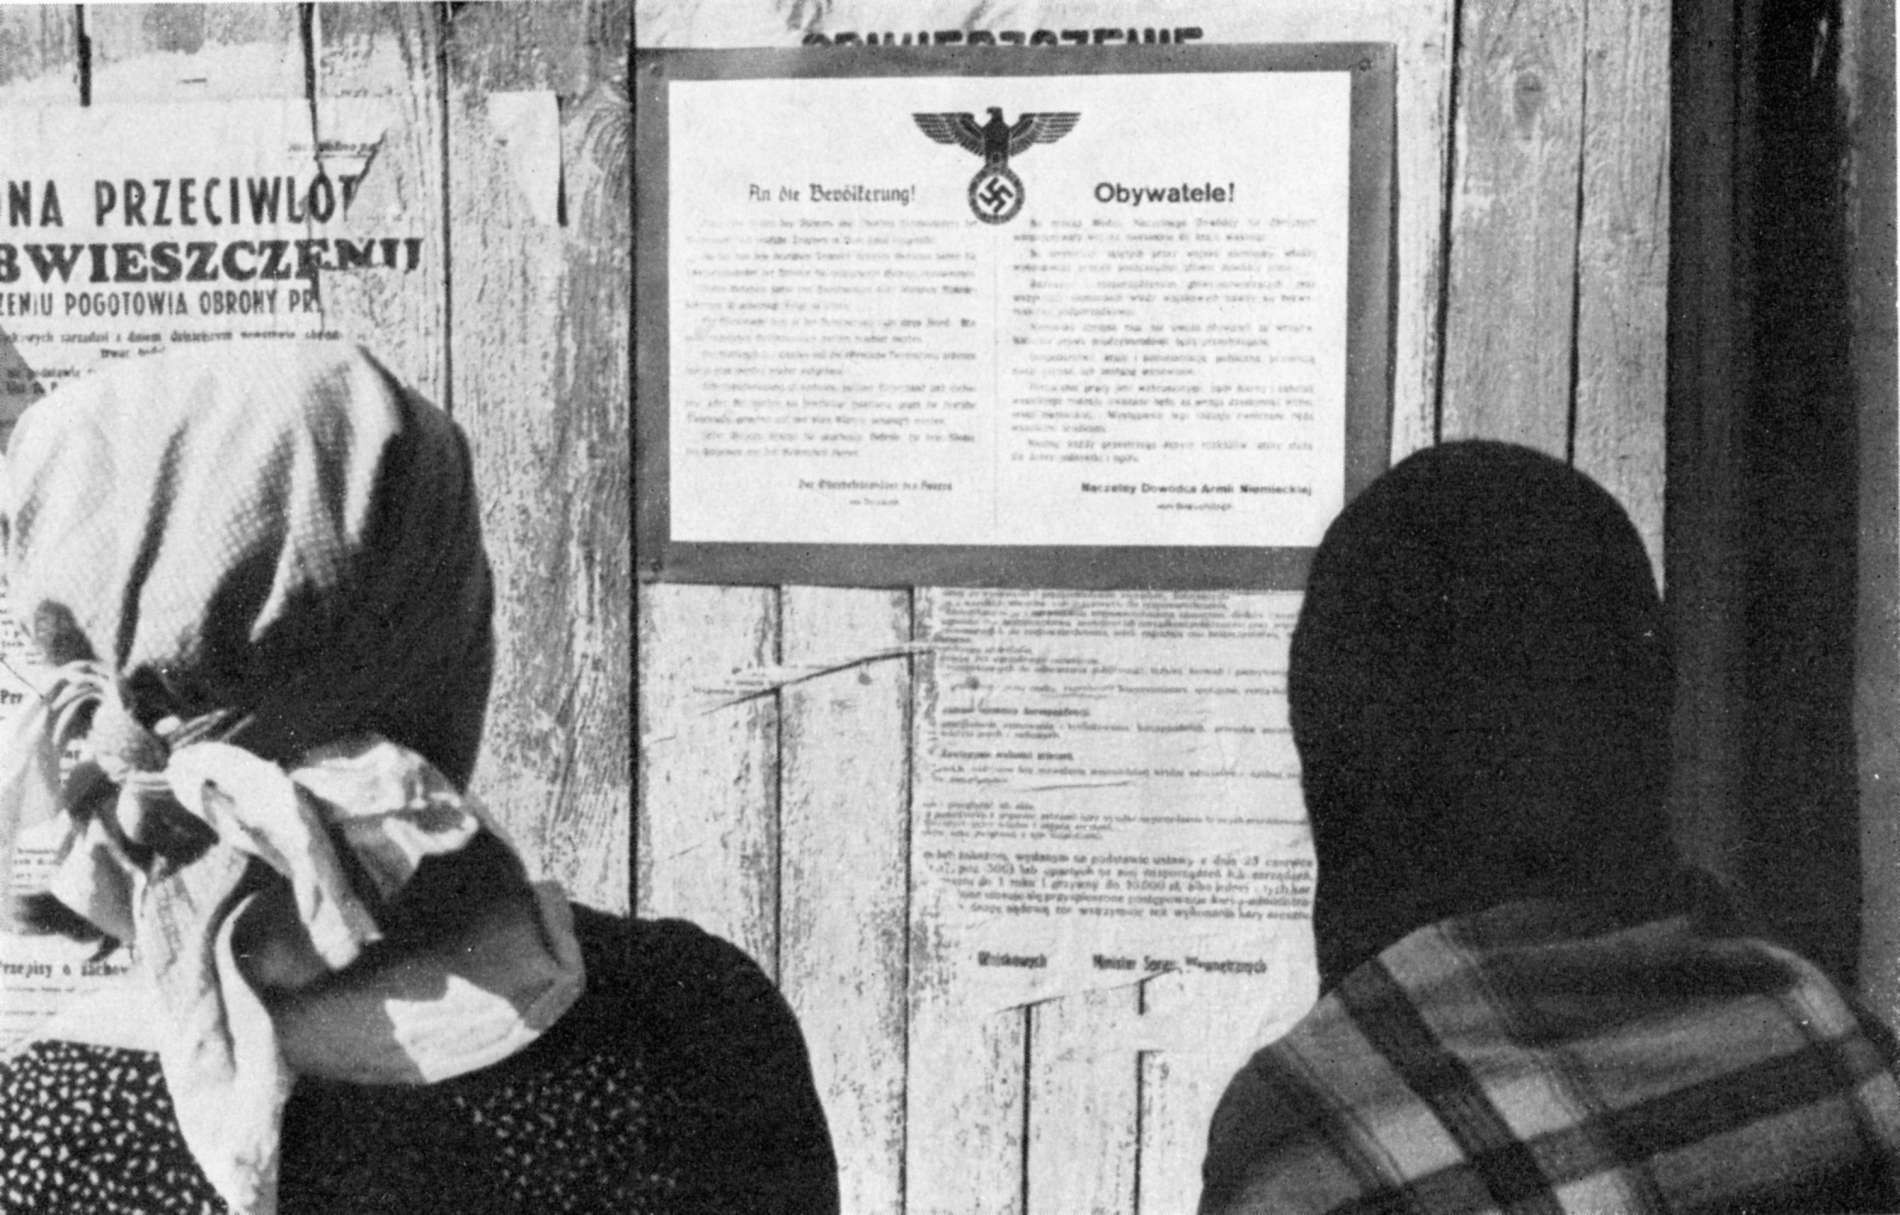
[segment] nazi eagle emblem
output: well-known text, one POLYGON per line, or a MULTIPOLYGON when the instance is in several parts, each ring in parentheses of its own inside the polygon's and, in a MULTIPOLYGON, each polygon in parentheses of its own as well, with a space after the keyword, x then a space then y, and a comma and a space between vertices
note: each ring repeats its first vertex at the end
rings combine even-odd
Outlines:
POLYGON ((1009 160, 1037 143, 1053 143, 1072 131, 1080 117, 1078 112, 1023 113, 1013 124, 1004 122, 1001 107, 988 107, 988 121, 979 126, 970 112, 916 113, 912 115, 920 130, 936 142, 958 146, 983 158, 983 164, 969 184, 967 194, 970 207, 977 218, 988 224, 1003 224, 1014 218, 1021 208, 1026 194, 1020 178, 1009 166, 1009 160))

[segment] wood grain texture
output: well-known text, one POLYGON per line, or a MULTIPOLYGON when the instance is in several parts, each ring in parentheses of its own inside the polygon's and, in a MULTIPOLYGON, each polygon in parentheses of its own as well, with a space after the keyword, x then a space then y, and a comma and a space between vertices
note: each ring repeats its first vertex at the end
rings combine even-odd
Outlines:
POLYGON ((1317 977, 1308 925, 1276 925, 1260 944, 1271 968, 1264 977, 1168 974, 1143 985, 1139 1037, 1141 1075, 1139 1212, 1143 1214, 1191 1210, 1200 1193, 1200 1171, 1213 1112, 1234 1073, 1259 1049, 1283 1034, 1317 999, 1317 977))
POLYGON ((776 591, 766 588, 642 586, 637 609, 641 677, 637 715, 642 729, 637 782, 641 812, 635 844, 637 914, 686 918, 739 946, 775 977, 778 969, 778 701, 768 694, 721 706, 714 690, 727 683, 732 672, 776 663, 779 641, 776 591))
MULTIPOLYGON (((1192 1209, 1201 1192, 1201 1166, 1207 1147, 1211 1115, 1239 1063, 1227 1054, 1208 1055, 1184 1051, 1143 1051, 1139 1057, 1142 1098, 1139 1151, 1141 1165, 1138 1201, 1131 1215, 1167 1215, 1192 1209)), ((1244 1016, 1235 1023, 1245 1024, 1244 1016)))
POLYGON ((1582 152, 1585 14, 1583 0, 1554 0, 1533 6, 1506 0, 1465 0, 1461 7, 1453 182, 1450 201, 1450 255, 1445 330, 1442 436, 1506 438, 1567 458, 1572 397, 1579 179, 1582 152))
POLYGON ((1140 997, 1136 987, 1121 987, 1041 1001, 1030 1008, 1026 1210, 1031 1215, 1120 1215, 1135 1209, 1138 1160, 1141 1056, 1133 1041, 1140 997))
POLYGON ((952 982, 953 967, 932 922, 913 913, 907 1087, 905 1213, 913 1215, 1024 1215, 1026 1125, 1029 1113, 1025 1058, 1028 1015, 1024 1009, 985 1010, 973 1008, 952 982))
POLYGON ((67 6, 0 6, 0 95, 11 103, 76 104, 80 101, 78 46, 78 11, 67 6))
POLYGON ((624 4, 476 4, 458 9, 447 32, 450 285, 450 405, 471 436, 497 590, 497 674, 476 784, 535 868, 562 881, 580 900, 617 911, 628 908, 631 820, 629 691, 630 261, 628 14, 624 4), (494 129, 488 107, 494 92, 551 89, 561 101, 561 223, 537 216, 494 129))
POLYGON ((188 101, 257 97, 292 97, 305 95, 305 66, 297 5, 285 3, 253 4, 174 4, 98 5, 85 7, 85 29, 90 48, 92 103, 140 100, 188 101))
POLYGON ((312 13, 311 48, 316 61, 313 77, 318 100, 372 98, 390 122, 346 212, 333 229, 340 236, 421 238, 420 269, 409 273, 332 271, 321 282, 324 324, 350 339, 364 342, 394 371, 435 402, 450 407, 449 384, 447 213, 443 150, 445 140, 440 12, 434 5, 397 4, 317 5, 312 13))
POLYGON ((1663 573, 1669 189, 1669 113, 1660 100, 1669 94, 1670 5, 1664 0, 1592 0, 1586 31, 1582 189, 1577 251, 1576 383, 1573 462, 1611 491, 1629 513, 1643 539, 1660 583, 1663 573))
MULTIPOLYGON (((1029 1103, 1030 1012, 1021 1006, 998 1008, 978 1002, 977 994, 959 983, 957 949, 968 947, 949 931, 950 912, 926 886, 913 879, 909 912, 908 1059, 905 1211, 911 1215, 965 1215, 972 1212, 1023 1215, 1029 1103)), ((936 664, 927 653, 918 659, 908 742, 914 769, 938 690, 936 664)), ((913 637, 926 642, 937 633, 944 591, 920 587, 913 596, 913 637)), ((913 878, 925 872, 918 835, 913 834, 910 867, 913 878)))
MULTIPOLYGON (((854 1212, 896 1212, 902 1209, 905 1094, 909 776, 906 729, 911 691, 909 660, 900 656, 851 665, 781 690, 779 982, 803 1029, 839 1161, 843 1209, 854 1212)), ((835 664, 909 640, 911 623, 908 592, 788 587, 781 594, 783 662, 835 664)))

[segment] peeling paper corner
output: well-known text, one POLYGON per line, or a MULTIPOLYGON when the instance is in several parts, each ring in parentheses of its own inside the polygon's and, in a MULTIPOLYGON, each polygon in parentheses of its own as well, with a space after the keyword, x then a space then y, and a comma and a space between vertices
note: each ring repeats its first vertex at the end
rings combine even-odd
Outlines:
POLYGON ((490 93, 486 100, 486 111, 492 135, 503 148, 517 186, 536 222, 550 226, 558 225, 561 182, 561 135, 556 94, 545 90, 490 93))

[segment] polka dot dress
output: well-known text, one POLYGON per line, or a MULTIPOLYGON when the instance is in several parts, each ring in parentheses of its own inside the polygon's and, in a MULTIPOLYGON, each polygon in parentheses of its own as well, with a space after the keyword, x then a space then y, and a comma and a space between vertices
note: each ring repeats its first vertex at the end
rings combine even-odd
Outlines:
MULTIPOLYGON (((752 964, 731 947, 681 922, 622 922, 576 907, 576 925, 588 966, 589 989, 578 1006, 528 1050, 494 1067, 430 1087, 369 1087, 301 1080, 285 1112, 279 1207, 284 1215, 372 1213, 637 1212, 719 1215, 836 1211, 835 1167, 801 1039, 781 999, 752 964)), ((73 1044, 40 1043, 0 1070, 0 1211, 23 1214, 220 1215, 225 1209, 184 1147, 155 1056, 73 1044)))
POLYGON ((171 1105, 154 1056, 60 1043, 43 1043, 31 1049, 5 1072, 5 1095, 0 1096, 0 1157, 5 1164, 4 1210, 19 1213, 98 1211, 104 1215, 164 1215, 223 1211, 223 1207, 179 1139, 171 1105))

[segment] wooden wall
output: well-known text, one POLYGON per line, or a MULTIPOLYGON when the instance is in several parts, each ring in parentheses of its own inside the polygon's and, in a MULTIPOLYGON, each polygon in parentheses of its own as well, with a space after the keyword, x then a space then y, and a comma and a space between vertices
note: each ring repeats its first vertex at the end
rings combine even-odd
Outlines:
POLYGON ((424 240, 425 283, 329 275, 324 285, 328 321, 456 416, 470 433, 498 590, 498 671, 476 783, 536 869, 565 881, 580 899, 615 911, 629 909, 630 767, 630 236, 628 63, 631 22, 625 2, 568 0, 549 4, 213 4, 0 7, 0 114, 20 105, 71 106, 206 100, 382 98, 394 118, 363 187, 424 240), (535 213, 512 177, 485 111, 494 94, 551 89, 560 103, 560 207, 551 222, 535 213))
MULTIPOLYGON (((634 885, 641 914, 685 916, 737 942, 775 976, 802 1021, 828 1108, 849 1212, 1175 1212, 1192 1206, 1209 1104, 1226 1075, 1207 1077, 1152 1043, 1210 1010, 1137 1003, 1125 992, 1071 997, 988 1017, 983 1052, 946 1069, 931 1053, 940 1025, 963 1015, 931 966, 930 931, 908 900, 911 661, 902 655, 858 661, 803 679, 798 665, 879 653, 909 639, 935 591, 645 585, 637 591, 639 748, 634 885), (779 685, 709 713, 701 689, 729 684, 732 671, 762 672, 779 685)), ((1628 508, 1662 570, 1671 16, 1666 0, 1266 0, 1243 8, 1247 40, 1386 41, 1398 46, 1398 273, 1393 456, 1454 436, 1508 437, 1568 458, 1610 487, 1628 508)), ((809 29, 955 27, 959 21, 863 20, 879 6, 758 2, 721 9, 674 0, 639 0, 636 35, 643 45, 797 45, 809 29)), ((1064 4, 1039 22, 1036 4, 978 6, 986 28, 1092 24, 1197 24, 1219 42, 1243 6, 1064 4)))

